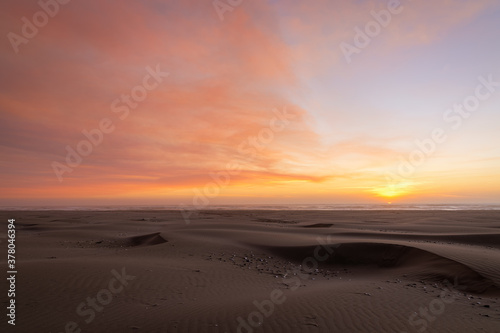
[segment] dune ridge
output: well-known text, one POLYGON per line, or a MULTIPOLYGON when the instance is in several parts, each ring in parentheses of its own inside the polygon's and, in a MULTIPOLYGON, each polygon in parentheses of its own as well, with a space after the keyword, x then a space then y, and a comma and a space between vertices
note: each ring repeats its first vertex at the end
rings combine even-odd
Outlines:
POLYGON ((199 211, 187 224, 178 211, 121 211, 113 212, 43 211, 2 211, 2 218, 15 218, 17 224, 19 275, 17 300, 19 312, 18 332, 64 332, 66 323, 73 322, 84 332, 392 332, 500 332, 500 251, 498 247, 500 212, 382 211, 199 211), (107 289, 115 270, 134 277, 87 323, 77 310, 81 303, 107 289), (281 295, 282 303, 269 303, 274 292, 281 295), (421 313, 422 309, 429 311, 432 321, 421 313), (258 321, 253 327, 252 318, 258 321), (318 253, 325 259, 319 261, 318 253))

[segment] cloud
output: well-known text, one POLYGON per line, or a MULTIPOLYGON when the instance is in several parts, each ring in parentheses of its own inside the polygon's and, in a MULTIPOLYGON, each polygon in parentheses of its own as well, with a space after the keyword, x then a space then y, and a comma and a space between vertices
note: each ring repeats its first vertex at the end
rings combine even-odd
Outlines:
MULTIPOLYGON (((258 15, 269 10, 263 1, 246 5, 246 10, 234 10, 222 24, 209 4, 190 1, 164 6, 157 1, 129 2, 118 5, 113 2, 73 2, 64 7, 17 55, 8 48, 2 50, 3 68, 9 75, 0 78, 0 85, 6 88, 0 97, 3 122, 1 126, 1 151, 6 158, 1 167, 5 187, 17 196, 58 196, 115 194, 122 191, 142 191, 160 186, 170 188, 189 187, 206 182, 209 173, 221 169, 229 160, 241 161, 243 168, 241 176, 233 178, 235 183, 268 178, 318 180, 312 175, 291 173, 287 168, 307 148, 299 144, 318 139, 307 123, 307 113, 288 100, 286 95, 300 86, 294 74, 290 48, 283 42, 270 14, 258 15), (60 185, 51 168, 52 161, 63 163, 67 144, 73 148, 84 138, 82 131, 97 128, 101 118, 111 118, 115 128, 73 172, 64 174, 64 182, 60 185), (147 67, 158 65, 170 74, 158 88, 149 92, 147 98, 122 121, 111 109, 112 102, 142 82, 147 67), (247 157, 241 156, 240 145, 267 128, 275 115, 272 110, 284 108, 295 114, 295 118, 249 161, 247 157)), ((20 27, 14 16, 30 14, 38 8, 10 1, 8 25, 1 28, 14 30, 20 27)))
MULTIPOLYGON (((320 0, 313 3, 295 0, 285 7, 279 1, 275 5, 283 12, 282 23, 284 34, 290 42, 297 69, 304 77, 321 74, 328 70, 337 75, 351 73, 352 67, 344 66, 346 62, 339 45, 343 43, 355 44, 353 40, 356 34, 354 28, 359 27, 362 31, 368 22, 373 21, 372 11, 379 12, 387 9, 388 1, 373 0, 369 1, 336 1, 320 0)), ((424 47, 438 42, 453 30, 470 22, 480 14, 498 5, 494 0, 466 1, 441 0, 437 1, 419 1, 401 0, 401 13, 391 15, 390 24, 386 27, 382 28, 381 32, 367 48, 366 52, 371 55, 364 58, 367 63, 373 66, 375 59, 382 57, 393 56, 395 52, 406 51, 412 48, 424 47)))
MULTIPOLYGON (((295 181, 311 184, 327 184, 352 177, 368 181, 374 177, 359 175, 362 171, 376 173, 398 154, 389 142, 373 139, 374 133, 353 137, 350 127, 331 145, 324 144, 323 139, 314 129, 313 111, 300 105, 298 101, 311 92, 307 81, 317 76, 335 74, 342 84, 352 82, 339 47, 340 42, 353 40, 355 25, 361 26, 371 19, 370 11, 384 9, 385 1, 319 1, 312 3, 301 1, 271 2, 262 0, 248 1, 225 14, 225 21, 221 22, 210 1, 72 1, 61 7, 59 13, 15 54, 7 38, 2 38, 0 52, 0 152, 3 157, 0 168, 4 196, 18 198, 128 196, 182 191, 210 182, 210 173, 224 169, 229 162, 241 164, 241 173, 233 177, 231 184, 237 186, 275 184, 285 184, 295 181), (72 173, 64 173, 64 183, 59 183, 51 167, 53 161, 64 163, 67 145, 74 148, 84 137, 82 131, 97 128, 102 118, 112 119, 115 128, 72 173), (148 67, 159 67, 170 74, 135 108, 130 108, 128 117, 122 119, 112 109, 113 102, 142 83, 148 67), (295 115, 282 130, 273 132, 273 138, 250 156, 242 152, 241 145, 269 129, 276 109, 286 108, 295 115)), ((431 3, 422 1, 404 2, 405 9, 369 49, 375 57, 386 57, 396 50, 429 45, 488 9, 495 2, 485 0, 472 2, 443 0, 431 3)), ((5 36, 12 31, 20 34, 23 16, 30 18, 39 8, 37 2, 7 0, 0 3, 0 32, 5 36)), ((348 117, 351 124, 358 122, 357 114, 348 115, 348 110, 336 116, 340 128, 348 117)))

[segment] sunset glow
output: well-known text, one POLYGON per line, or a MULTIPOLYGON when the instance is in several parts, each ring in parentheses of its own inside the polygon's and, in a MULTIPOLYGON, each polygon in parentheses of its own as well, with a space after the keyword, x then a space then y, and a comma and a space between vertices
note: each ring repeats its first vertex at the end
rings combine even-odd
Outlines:
POLYGON ((247 1, 223 10, 210 1, 72 1, 62 4, 27 36, 35 14, 43 10, 37 2, 7 0, 0 5, 0 26, 2 31, 0 92, 1 132, 1 205, 119 204, 196 205, 247 203, 498 203, 500 199, 500 45, 498 41, 500 5, 498 1, 402 1, 397 5, 390 1, 247 1))

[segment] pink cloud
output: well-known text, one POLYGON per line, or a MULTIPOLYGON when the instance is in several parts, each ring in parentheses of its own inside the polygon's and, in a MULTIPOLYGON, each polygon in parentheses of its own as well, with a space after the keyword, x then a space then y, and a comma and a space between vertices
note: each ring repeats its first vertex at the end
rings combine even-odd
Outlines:
MULTIPOLYGON (((296 178, 315 180, 313 175, 288 174, 283 163, 293 155, 281 151, 303 151, 306 147, 293 147, 298 142, 316 140, 315 135, 305 121, 305 112, 288 101, 284 92, 293 91, 299 84, 293 73, 290 50, 268 18, 250 16, 266 9, 263 2, 247 5, 247 9, 236 10, 223 24, 219 21, 210 4, 201 4, 195 1, 161 7, 159 1, 140 2, 130 1, 125 5, 108 2, 73 2, 64 8, 16 55, 8 48, 3 48, 1 56, 10 75, 2 78, 0 85, 9 87, 0 97, 3 118, 2 153, 7 157, 2 166, 4 185, 13 195, 30 197, 34 196, 97 195, 164 186, 174 188, 203 184, 207 181, 209 172, 221 169, 230 160, 242 163, 243 173, 234 179, 235 183, 255 178, 296 178), (64 163, 66 144, 74 148, 84 137, 81 131, 98 127, 99 121, 104 117, 112 119, 115 128, 73 172, 64 174, 64 182, 59 184, 51 168, 52 161, 64 163), (109 107, 113 101, 142 82, 147 67, 158 65, 170 74, 158 88, 149 92, 147 98, 122 121, 109 107), (272 109, 287 107, 297 116, 249 161, 238 149, 241 144, 267 127, 274 116, 272 109)), ((31 14, 36 7, 16 3, 9 10, 9 26, 3 25, 3 29, 17 29, 19 24, 13 17, 31 14)))

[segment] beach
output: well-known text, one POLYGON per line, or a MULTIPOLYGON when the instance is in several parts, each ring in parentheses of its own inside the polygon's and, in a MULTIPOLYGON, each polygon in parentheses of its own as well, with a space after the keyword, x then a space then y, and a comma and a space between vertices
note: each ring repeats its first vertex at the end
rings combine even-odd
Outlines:
MULTIPOLYGON (((2 220, 15 219, 16 239, 16 326, 9 325, 10 332, 364 332, 500 332, 500 211, 290 211, 268 210, 252 211, 208 210, 193 213, 187 221, 179 211, 2 211, 2 220)), ((7 230, 2 230, 2 244, 6 239, 7 230)))

